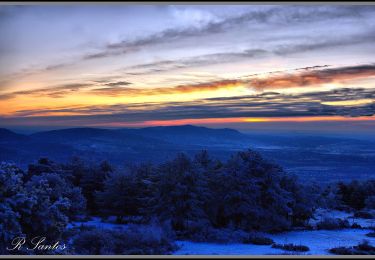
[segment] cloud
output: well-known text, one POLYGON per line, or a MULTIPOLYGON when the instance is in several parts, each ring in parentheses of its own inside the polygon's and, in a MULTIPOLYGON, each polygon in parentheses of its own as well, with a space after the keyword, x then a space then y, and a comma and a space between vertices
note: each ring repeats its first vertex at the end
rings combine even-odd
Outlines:
POLYGON ((299 73, 291 73, 268 77, 266 78, 257 78, 250 80, 250 85, 257 90, 272 89, 278 89, 300 87, 304 87, 329 83, 336 82, 344 82, 348 80, 356 79, 361 78, 371 77, 375 76, 375 64, 369 64, 367 65, 350 66, 344 67, 332 68, 313 70, 305 72, 299 73))
POLYGON ((148 95, 177 94, 205 91, 212 91, 224 88, 229 88, 243 84, 242 80, 218 80, 220 81, 207 82, 194 84, 190 84, 180 85, 173 87, 147 88, 128 88, 126 87, 122 88, 114 87, 96 88, 88 91, 90 93, 100 95, 110 96, 133 95, 135 96, 148 95))
MULTIPOLYGON (((101 58, 123 54, 135 51, 145 47, 165 43, 173 42, 189 38, 198 37, 226 32, 247 24, 251 22, 257 24, 269 24, 275 26, 279 26, 300 23, 305 23, 317 21, 330 20, 340 18, 361 18, 364 14, 374 12, 375 8, 369 7, 349 7, 335 6, 331 7, 307 6, 271 6, 271 8, 257 10, 253 10, 237 15, 227 17, 220 19, 208 19, 203 22, 199 22, 200 26, 195 26, 171 28, 152 34, 147 35, 131 40, 122 40, 116 43, 107 44, 103 49, 95 53, 88 54, 83 57, 84 60, 101 58)), ((326 47, 328 45, 335 45, 350 44, 350 42, 344 43, 339 40, 338 41, 323 43, 318 43, 314 45, 302 45, 297 48, 287 48, 274 51, 282 53, 302 51, 310 49, 326 47)), ((352 39, 353 44, 361 40, 352 39)), ((369 36, 367 40, 372 40, 373 36, 369 36)), ((372 34, 366 33, 367 36, 372 34)))
POLYGON ((9 124, 19 122, 38 122, 38 124, 59 123, 63 125, 71 123, 80 123, 77 125, 115 123, 122 122, 129 123, 159 120, 200 119, 209 118, 264 117, 275 118, 335 116, 352 117, 374 116, 375 112, 375 103, 371 102, 348 105, 326 105, 325 103, 329 101, 359 101, 363 99, 375 97, 375 89, 352 89, 343 88, 331 91, 324 91, 290 95, 282 94, 275 92, 267 92, 253 95, 204 99, 189 102, 147 103, 125 104, 93 106, 69 107, 54 109, 21 110, 11 117, 2 118, 3 124, 9 124), (59 116, 59 113, 71 113, 72 115, 59 116))
MULTIPOLYGON (((329 48, 375 42, 375 33, 370 26, 361 26, 361 30, 346 30, 344 35, 340 34, 335 37, 317 37, 313 34, 307 35, 306 42, 300 37, 298 41, 289 41, 294 34, 289 28, 299 25, 309 24, 313 22, 329 22, 336 19, 342 19, 337 21, 346 21, 353 18, 358 20, 371 18, 375 11, 373 6, 310 6, 297 5, 295 6, 261 6, 257 8, 250 8, 242 7, 242 12, 230 12, 226 15, 219 15, 207 16, 205 11, 199 10, 181 10, 174 8, 172 12, 182 13, 184 19, 193 21, 185 26, 179 24, 167 29, 162 29, 158 32, 138 34, 137 38, 106 42, 98 50, 91 53, 73 55, 70 61, 42 66, 38 69, 34 69, 16 74, 14 79, 36 73, 48 72, 66 67, 90 60, 94 60, 107 57, 113 57, 125 54, 132 54, 145 48, 160 44, 169 43, 177 44, 177 41, 185 42, 186 39, 221 34, 227 34, 244 27, 247 31, 253 28, 258 28, 253 32, 255 43, 257 38, 263 34, 258 31, 273 31, 278 32, 288 26, 284 34, 275 33, 273 42, 275 46, 264 46, 263 49, 255 48, 242 51, 202 55, 201 57, 184 58, 174 61, 162 61, 147 69, 145 63, 143 69, 141 64, 137 71, 129 71, 128 75, 141 75, 193 67, 232 62, 247 58, 257 58, 266 55, 276 55, 283 56, 295 53, 300 53, 329 48), (189 12, 193 14, 190 18, 189 12)), ((371 25, 372 21, 362 20, 367 22, 371 25)), ((323 30, 317 29, 318 34, 323 30)), ((254 46, 252 42, 247 46, 254 46)))
MULTIPOLYGON (((324 84, 338 82, 340 83, 351 80, 375 76, 375 64, 362 64, 364 65, 349 66, 333 68, 329 68, 329 65, 319 65, 299 68, 287 71, 273 71, 262 74, 254 74, 236 79, 230 79, 194 84, 189 84, 166 88, 140 89, 101 89, 96 92, 98 93, 105 94, 106 92, 115 95, 120 95, 126 93, 132 94, 147 95, 162 94, 185 93, 197 91, 217 90, 218 89, 242 85, 253 88, 258 91, 262 91, 270 89, 280 89, 301 87, 318 86, 324 84)), ((153 66, 150 64, 145 67, 153 66)))
POLYGON ((163 60, 151 63, 140 64, 120 69, 127 74, 132 75, 146 75, 154 73, 169 71, 180 69, 198 67, 209 65, 222 64, 235 62, 237 61, 251 58, 262 57, 268 53, 266 50, 260 49, 247 49, 242 51, 236 52, 225 52, 210 54, 202 55, 174 60, 163 60))
POLYGON ((338 47, 345 46, 360 44, 369 43, 373 42, 375 39, 375 30, 370 30, 363 32, 355 33, 351 35, 338 37, 339 38, 323 39, 317 39, 311 40, 307 43, 297 43, 285 44, 278 46, 271 51, 273 54, 284 56, 289 54, 300 53, 318 50, 322 49, 338 47))
POLYGON ((129 85, 133 84, 131 82, 123 81, 116 81, 118 82, 114 82, 106 83, 105 85, 110 87, 123 86, 129 85))
POLYGON ((2 100, 14 98, 17 96, 23 95, 44 96, 48 96, 54 98, 60 98, 65 96, 73 92, 75 92, 88 87, 90 86, 90 84, 84 83, 71 83, 67 84, 64 84, 56 86, 45 88, 41 88, 29 90, 19 91, 9 93, 1 94, 0 95, 0 100, 2 100))
MULTIPOLYGON (((89 94, 115 97, 124 95, 131 96, 153 95, 176 94, 180 94, 204 91, 212 91, 231 88, 239 86, 243 86, 254 89, 258 91, 263 91, 271 89, 300 88, 312 86, 316 87, 323 84, 332 83, 342 83, 351 80, 375 76, 375 64, 363 64, 363 65, 329 68, 329 65, 322 65, 312 66, 283 71, 273 71, 262 74, 254 74, 239 78, 226 79, 188 84, 183 84, 172 87, 142 88, 131 88, 126 86, 133 84, 127 81, 113 81, 100 83, 79 83, 60 85, 48 88, 44 88, 7 93, 0 95, 0 100, 10 99, 20 95, 46 96, 54 98, 60 98, 71 94, 78 91, 83 91, 89 94), (98 87, 99 84, 104 87, 98 87)), ((172 64, 165 61, 164 64, 172 64)))

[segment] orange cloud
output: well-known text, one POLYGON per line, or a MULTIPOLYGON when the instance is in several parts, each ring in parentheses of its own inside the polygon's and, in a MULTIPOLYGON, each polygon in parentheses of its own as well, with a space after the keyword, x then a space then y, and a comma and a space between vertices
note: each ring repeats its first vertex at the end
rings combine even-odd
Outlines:
POLYGON ((369 64, 371 65, 365 65, 320 69, 325 66, 320 66, 310 67, 315 70, 307 70, 307 68, 303 68, 305 72, 298 72, 302 69, 296 69, 297 72, 284 74, 275 76, 271 76, 264 78, 255 77, 250 79, 234 79, 192 84, 180 85, 173 87, 150 88, 150 89, 145 88, 141 89, 131 88, 115 88, 113 87, 99 88, 89 91, 101 95, 115 96, 126 95, 151 95, 187 93, 205 91, 212 91, 231 88, 243 85, 252 87, 259 91, 266 89, 277 89, 301 87, 312 86, 336 82, 342 83, 350 80, 371 77, 375 76, 375 65, 369 64))
POLYGON ((271 89, 277 89, 288 88, 301 87, 325 84, 335 82, 343 82, 354 79, 362 78, 371 77, 375 76, 375 65, 362 65, 358 66, 344 67, 310 71, 294 74, 287 74, 269 77, 264 79, 258 78, 250 80, 250 85, 258 90, 271 89))
POLYGON ((149 88, 139 88, 141 89, 133 88, 121 88, 115 87, 97 88, 89 91, 90 93, 94 93, 100 95, 112 96, 129 95, 155 95, 187 93, 197 92, 204 91, 213 91, 225 88, 231 88, 239 86, 246 82, 242 80, 222 80, 220 81, 208 82, 204 83, 192 84, 180 85, 173 87, 149 88))

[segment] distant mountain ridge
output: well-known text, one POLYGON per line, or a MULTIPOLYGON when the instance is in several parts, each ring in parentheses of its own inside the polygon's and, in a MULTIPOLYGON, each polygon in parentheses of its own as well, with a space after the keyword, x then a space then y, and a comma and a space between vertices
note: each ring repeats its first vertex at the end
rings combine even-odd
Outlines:
POLYGON ((97 163, 103 160, 107 160, 119 167, 129 164, 147 162, 158 163, 175 158, 176 154, 182 152, 191 156, 202 150, 208 150, 212 157, 222 160, 226 160, 236 151, 251 149, 261 152, 264 157, 277 163, 289 170, 310 179, 320 179, 324 175, 323 180, 352 178, 351 176, 367 178, 374 175, 375 165, 375 141, 359 140, 348 138, 320 136, 310 136, 284 135, 255 133, 247 134, 228 128, 217 129, 190 125, 183 125, 179 126, 162 126, 139 128, 130 128, 112 129, 81 127, 38 132, 30 135, 20 134, 0 127, 0 161, 12 161, 24 167, 42 157, 46 157, 57 162, 66 162, 76 155, 89 163, 97 163))
POLYGON ((22 134, 19 134, 5 128, 0 128, 0 139, 1 141, 6 140, 23 140, 27 138, 27 136, 22 134))
POLYGON ((189 125, 183 125, 179 126, 162 126, 150 127, 135 129, 130 129, 128 128, 116 130, 123 133, 135 133, 147 137, 151 137, 166 141, 171 143, 189 145, 193 144, 198 145, 208 145, 238 142, 238 141, 250 138, 246 135, 238 131, 233 129, 225 128, 214 129, 205 127, 189 125))
POLYGON ((70 128, 38 132, 28 135, 24 135, 18 134, 6 129, 0 129, 0 160, 11 160, 15 159, 24 161, 25 163, 31 160, 35 160, 42 156, 48 156, 52 159, 65 161, 74 156, 81 156, 93 161, 108 158, 117 162, 126 161, 140 161, 145 160, 158 161, 170 158, 178 152, 184 152, 193 154, 197 150, 216 146, 229 145, 233 146, 238 145, 243 145, 244 140, 249 143, 249 137, 233 129, 213 129, 189 125, 184 125, 180 126, 164 126, 140 128, 132 128, 112 129, 81 127, 83 128, 70 128))

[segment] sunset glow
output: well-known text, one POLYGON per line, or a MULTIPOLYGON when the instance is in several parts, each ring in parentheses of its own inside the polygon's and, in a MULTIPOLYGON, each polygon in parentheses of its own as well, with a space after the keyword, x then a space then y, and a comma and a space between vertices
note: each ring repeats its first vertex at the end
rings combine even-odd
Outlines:
POLYGON ((364 7, 331 5, 317 6, 238 5, 234 6, 143 5, 123 5, 102 7, 94 5, 35 6, 1 6, 0 27, 1 38, 0 101, 0 123, 2 127, 23 126, 50 126, 67 127, 76 126, 131 127, 189 124, 228 126, 232 123, 258 124, 283 123, 292 127, 293 122, 337 122, 374 121, 375 69, 374 45, 375 9, 371 6, 364 7), (264 19, 256 18, 260 14, 264 19))

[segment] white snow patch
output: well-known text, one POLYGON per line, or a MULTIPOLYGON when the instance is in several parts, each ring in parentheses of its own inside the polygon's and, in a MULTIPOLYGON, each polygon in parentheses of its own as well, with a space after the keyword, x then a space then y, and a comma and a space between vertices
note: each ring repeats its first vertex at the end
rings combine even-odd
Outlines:
POLYGON ((329 254, 328 250, 333 247, 348 246, 352 246, 356 245, 364 239, 370 240, 370 244, 375 245, 375 238, 367 237, 366 234, 372 231, 371 230, 351 229, 344 229, 342 230, 324 230, 302 231, 293 231, 269 236, 277 243, 284 244, 288 243, 292 243, 298 245, 305 245, 309 247, 311 251, 308 251, 308 254, 318 255, 322 255, 329 254))
POLYGON ((94 227, 104 229, 125 229, 127 225, 123 224, 116 224, 107 222, 103 222, 100 217, 92 217, 91 220, 82 222, 78 221, 74 222, 68 224, 67 228, 72 228, 81 226, 94 227))
POLYGON ((323 209, 320 208, 315 211, 314 216, 315 219, 310 219, 309 223, 313 226, 315 226, 317 222, 321 221, 325 218, 338 218, 343 220, 347 219, 350 225, 356 223, 360 225, 364 228, 366 228, 375 227, 375 219, 368 219, 353 217, 353 213, 344 212, 344 211, 333 210, 323 209))
POLYGON ((246 244, 238 244, 240 243, 232 244, 228 244, 206 243, 199 242, 181 241, 176 241, 176 244, 181 248, 173 253, 176 255, 256 255, 279 254, 283 254, 283 250, 271 248, 271 246, 256 245, 246 244))

